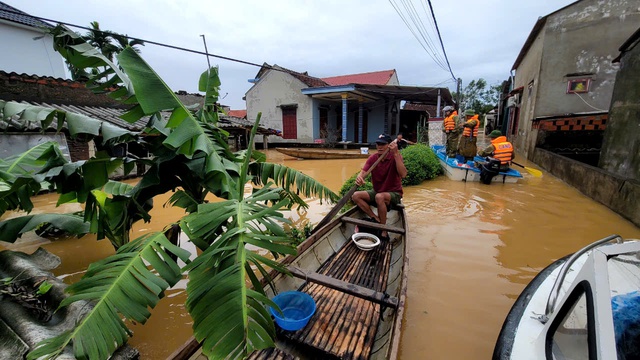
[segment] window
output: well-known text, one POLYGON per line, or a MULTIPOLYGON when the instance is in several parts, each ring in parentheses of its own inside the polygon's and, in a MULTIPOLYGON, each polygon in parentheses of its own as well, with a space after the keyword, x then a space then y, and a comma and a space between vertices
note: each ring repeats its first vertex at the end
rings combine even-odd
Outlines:
POLYGON ((297 109, 294 107, 282 107, 283 136, 283 139, 297 139, 297 109))
POLYGON ((529 82, 528 87, 528 91, 527 93, 528 99, 532 94, 534 84, 534 80, 533 80, 529 82))
POLYGON ((554 321, 547 336, 547 359, 554 359, 558 360, 567 359, 590 359, 590 353, 594 351, 593 326, 593 308, 590 290, 586 282, 577 286, 566 302, 559 311, 559 315, 554 321))
POLYGON ((589 78, 585 78, 583 79, 574 79, 568 80, 567 93, 585 93, 589 91, 590 82, 591 82, 589 78))

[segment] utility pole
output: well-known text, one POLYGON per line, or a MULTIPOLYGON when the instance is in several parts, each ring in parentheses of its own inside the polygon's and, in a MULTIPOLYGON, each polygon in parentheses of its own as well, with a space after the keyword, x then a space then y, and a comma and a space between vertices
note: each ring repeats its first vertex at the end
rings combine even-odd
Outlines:
POLYGON ((461 92, 462 88, 461 85, 462 81, 461 78, 458 78, 457 81, 457 88, 456 92, 457 96, 456 103, 456 110, 459 111, 460 107, 461 97, 462 99, 461 92))

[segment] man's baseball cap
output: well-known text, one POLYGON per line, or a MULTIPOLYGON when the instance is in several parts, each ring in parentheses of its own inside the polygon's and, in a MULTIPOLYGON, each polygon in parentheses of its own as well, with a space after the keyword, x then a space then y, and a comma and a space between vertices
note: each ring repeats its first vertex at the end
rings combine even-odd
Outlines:
POLYGON ((388 144, 392 141, 390 136, 387 134, 380 134, 376 140, 375 142, 378 144, 388 144))

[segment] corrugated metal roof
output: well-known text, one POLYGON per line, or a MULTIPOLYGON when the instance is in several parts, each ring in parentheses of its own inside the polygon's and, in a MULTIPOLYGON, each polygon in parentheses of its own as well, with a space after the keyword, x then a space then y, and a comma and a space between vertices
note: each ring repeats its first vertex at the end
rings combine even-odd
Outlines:
POLYGON ((33 27, 40 28, 44 27, 47 28, 54 28, 54 26, 45 22, 38 20, 34 18, 28 14, 20 10, 6 4, 0 1, 0 19, 9 21, 33 27))
MULTIPOLYGON (((127 111, 125 109, 111 108, 95 106, 70 105, 58 104, 51 104, 44 102, 33 102, 21 101, 22 104, 28 104, 61 110, 88 116, 96 119, 105 121, 124 129, 135 132, 143 130, 148 122, 148 118, 143 118, 132 124, 125 121, 119 117, 127 111)), ((15 117, 6 122, 0 123, 0 129, 11 131, 42 131, 38 123, 31 123, 26 129, 15 117)), ((55 130, 55 124, 48 129, 55 130)), ((167 112, 166 116, 170 115, 167 112)))
MULTIPOLYGON (((84 115, 89 117, 108 122, 111 124, 133 132, 140 132, 145 128, 148 122, 149 118, 145 117, 132 124, 127 122, 119 117, 127 111, 126 109, 112 108, 96 106, 67 105, 57 104, 51 104, 44 102, 32 102, 22 101, 20 103, 56 109, 84 115)), ((38 123, 31 123, 25 128, 24 124, 19 121, 17 115, 8 121, 4 122, 0 122, 0 130, 16 132, 33 132, 42 131, 38 123)), ((225 129, 241 128, 252 129, 253 123, 243 118, 226 115, 220 115, 218 125, 218 127, 225 129)), ((264 128, 260 127, 257 133, 270 135, 277 134, 278 130, 264 128)), ((171 114, 170 112, 160 112, 163 118, 168 119, 171 114)), ((55 130, 55 123, 47 129, 50 130, 55 130)))

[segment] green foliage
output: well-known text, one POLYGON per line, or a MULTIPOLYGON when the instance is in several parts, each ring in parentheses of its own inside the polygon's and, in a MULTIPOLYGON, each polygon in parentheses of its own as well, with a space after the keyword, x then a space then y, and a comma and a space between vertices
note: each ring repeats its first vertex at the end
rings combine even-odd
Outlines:
POLYGON ((45 295, 52 288, 53 284, 45 280, 40 284, 36 293, 39 296, 45 295))
POLYGON ((428 146, 421 144, 416 144, 403 149, 401 153, 403 157, 405 166, 407 168, 408 174, 402 181, 403 186, 417 185, 421 183, 425 180, 433 179, 441 173, 441 167, 435 154, 428 146))
POLYGON ((90 265, 83 281, 71 285, 66 289, 71 295, 63 300, 60 306, 65 306, 77 300, 95 301, 95 305, 91 311, 77 323, 75 328, 39 343, 34 350, 28 354, 27 359, 53 359, 63 352, 68 343, 73 342, 74 354, 77 358, 105 359, 126 341, 130 333, 125 324, 123 318, 144 324, 151 314, 147 308, 154 307, 166 289, 174 285, 182 278, 182 271, 170 254, 174 255, 188 263, 190 253, 172 244, 161 233, 141 237, 120 248, 116 254, 90 265), (149 263, 157 272, 150 271, 145 263, 149 263))
MULTIPOLYGON (((356 179, 360 172, 360 171, 354 173, 350 178, 345 181, 340 190, 339 193, 340 196, 344 196, 352 187, 356 185, 356 179)), ((365 179, 365 183, 357 187, 357 191, 366 190, 373 190, 373 185, 371 181, 371 175, 368 175, 365 179)))
POLYGON ((295 253, 295 242, 282 228, 289 222, 280 211, 294 206, 305 207, 304 197, 315 196, 322 200, 336 201, 337 195, 310 177, 281 165, 267 163, 265 155, 251 150, 261 115, 256 118, 247 150, 231 152, 227 141, 228 133, 218 127, 218 94, 220 82, 217 68, 207 69, 199 79, 199 88, 206 91, 204 107, 194 113, 180 102, 171 89, 133 49, 127 47, 117 55, 118 64, 73 32, 59 25, 53 32, 56 51, 78 69, 90 69, 87 85, 96 93, 105 93, 131 107, 122 117, 128 123, 144 119, 148 126, 140 133, 126 131, 99 120, 69 112, 9 102, 0 102, 0 121, 18 118, 27 126, 29 122, 39 122, 41 128, 54 127, 60 132, 65 124, 71 137, 80 137, 86 140, 101 137, 105 144, 116 145, 135 142, 151 155, 147 158, 110 157, 100 153, 87 161, 69 162, 62 157, 56 143, 43 146, 41 154, 27 154, 0 165, 0 215, 7 210, 32 208, 31 197, 46 183, 59 194, 58 204, 70 202, 84 203, 84 216, 41 214, 0 221, 3 240, 13 241, 23 233, 47 223, 74 234, 95 233, 99 239, 107 237, 117 250, 115 254, 92 265, 82 279, 68 288, 71 295, 62 306, 82 298, 97 304, 73 329, 38 344, 27 358, 54 358, 71 345, 77 358, 105 359, 131 335, 122 319, 144 323, 163 292, 188 272, 187 308, 194 320, 194 335, 203 345, 204 353, 213 358, 244 358, 253 350, 272 346, 276 330, 265 307, 274 305, 266 296, 253 268, 269 281, 266 269, 286 270, 279 263, 244 248, 248 244, 270 251, 274 258, 295 253), (139 220, 149 221, 154 196, 176 191, 168 203, 185 209, 188 214, 179 222, 182 230, 201 252, 191 263, 187 254, 173 244, 160 232, 129 242, 132 225, 139 220), (138 162, 150 168, 135 186, 109 180, 109 174, 121 165, 129 172, 138 162), (221 198, 222 202, 208 205, 205 199, 209 193, 221 198), (175 255, 188 264, 182 270, 176 266, 175 255), (245 196, 246 184, 251 184, 252 192, 245 196))
MULTIPOLYGON (((501 84, 493 85, 488 86, 486 80, 482 78, 476 80, 472 80, 462 91, 460 100, 460 104, 464 104, 464 109, 473 109, 478 114, 485 114, 498 105, 501 88, 501 84)), ((458 94, 454 92, 453 97, 457 98, 458 94)))
POLYGON ((287 231, 288 235, 293 239, 296 246, 303 242, 307 238, 311 235, 313 229, 313 225, 307 221, 301 228, 296 227, 292 224, 287 231))

